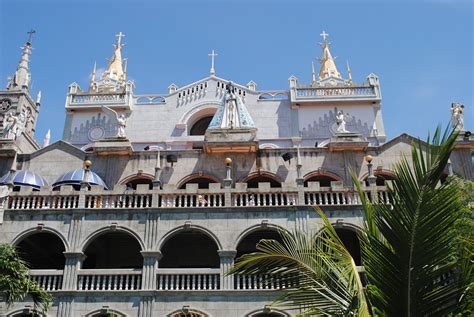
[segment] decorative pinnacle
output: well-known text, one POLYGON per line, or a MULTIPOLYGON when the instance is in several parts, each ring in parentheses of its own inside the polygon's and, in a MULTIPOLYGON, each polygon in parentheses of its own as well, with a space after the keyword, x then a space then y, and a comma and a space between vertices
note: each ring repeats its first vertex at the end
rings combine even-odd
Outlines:
POLYGON ((121 32, 120 31, 117 35, 116 33, 117 41, 117 47, 122 47, 123 45, 122 46, 121 41, 122 37, 126 37, 124 36, 126 35, 121 32))
POLYGON ((321 34, 319 35, 322 36, 324 41, 326 42, 328 40, 326 38, 330 35, 323 30, 321 34))
POLYGON ((211 66, 210 73, 211 75, 215 75, 215 69, 214 67, 215 57, 219 55, 213 50, 212 51, 212 52, 207 55, 211 57, 211 66))

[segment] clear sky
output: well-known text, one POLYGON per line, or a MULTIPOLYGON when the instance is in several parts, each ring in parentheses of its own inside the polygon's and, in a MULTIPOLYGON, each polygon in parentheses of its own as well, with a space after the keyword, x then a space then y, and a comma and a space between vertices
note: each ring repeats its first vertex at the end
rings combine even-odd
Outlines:
POLYGON ((295 75, 301 83, 309 83, 311 76, 311 62, 321 55, 319 34, 324 30, 330 34, 329 38, 338 67, 345 77, 345 63, 349 60, 354 82, 363 82, 372 71, 380 77, 383 97, 382 109, 388 138, 392 138, 404 132, 423 137, 439 123, 447 124, 450 117, 450 104, 454 101, 464 103, 466 128, 474 130, 473 94, 474 89, 473 44, 474 2, 467 0, 399 1, 261 1, 257 0, 235 1, 119 1, 0 0, 0 85, 5 88, 8 76, 14 73, 20 56, 21 48, 27 37, 26 32, 32 28, 37 32, 33 42, 34 49, 31 61, 32 85, 31 92, 33 98, 40 89, 43 96, 36 137, 41 144, 48 127, 52 129, 52 141, 61 139, 64 120, 64 107, 68 84, 76 81, 83 89, 87 88, 89 75, 96 60, 100 69, 106 67, 106 59, 111 57, 115 34, 120 31, 126 34, 123 56, 128 58, 128 77, 135 81, 136 87, 135 93, 166 93, 169 84, 186 85, 209 75, 210 60, 207 54, 214 48, 217 52, 215 75, 242 84, 254 80, 260 89, 288 89, 288 77, 295 75))

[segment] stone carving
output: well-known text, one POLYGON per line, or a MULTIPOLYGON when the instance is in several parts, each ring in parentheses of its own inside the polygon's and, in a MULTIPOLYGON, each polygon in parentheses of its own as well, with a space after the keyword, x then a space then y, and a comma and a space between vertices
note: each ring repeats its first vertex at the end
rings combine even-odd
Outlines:
POLYGON ((459 103, 452 103, 451 106, 451 125, 455 130, 459 131, 463 131, 464 129, 464 105, 463 105, 459 103))
POLYGON ((103 138, 110 137, 114 137, 116 134, 116 127, 114 123, 107 117, 100 113, 88 120, 84 123, 81 123, 79 127, 75 127, 71 134, 70 142, 74 144, 86 144, 90 142, 97 141, 103 138))
POLYGON ((346 130, 346 119, 344 114, 342 111, 338 111, 337 115, 336 116, 337 131, 339 133, 347 133, 350 131, 346 130))
POLYGON ((112 122, 114 122, 115 126, 116 126, 117 132, 115 136, 118 138, 126 138, 126 134, 125 130, 127 121, 127 119, 124 114, 118 114, 117 112, 106 106, 102 106, 102 109, 112 122))
POLYGON ((11 100, 7 99, 4 99, 0 100, 0 112, 4 112, 8 111, 11 107, 11 100))
POLYGON ((20 113, 19 115, 14 115, 11 113, 7 113, 4 119, 3 125, 3 129, 2 138, 4 139, 15 140, 19 137, 20 137, 24 130, 26 122, 26 117, 24 113, 20 113))
MULTIPOLYGON (((336 117, 339 111, 336 106, 334 110, 330 110, 329 112, 318 118, 311 123, 301 129, 300 133, 303 138, 307 138, 328 139, 336 133, 338 133, 338 126, 336 122, 336 117)), ((371 129, 367 123, 356 117, 347 113, 345 115, 345 129, 350 132, 362 134, 364 136, 369 137, 371 129)))

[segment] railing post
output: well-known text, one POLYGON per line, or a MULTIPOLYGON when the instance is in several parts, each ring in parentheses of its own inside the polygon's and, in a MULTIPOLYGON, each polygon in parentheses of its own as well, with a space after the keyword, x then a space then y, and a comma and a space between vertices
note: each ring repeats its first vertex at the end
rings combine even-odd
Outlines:
POLYGON ((142 281, 142 285, 141 290, 157 290, 157 270, 159 261, 162 257, 162 253, 159 251, 141 251, 143 258, 142 281))
POLYGON ((62 290, 68 291, 77 289, 78 271, 79 270, 81 261, 85 259, 84 253, 80 252, 64 252, 65 260, 65 265, 63 275, 62 290))
POLYGON ((232 266, 237 252, 234 250, 222 250, 218 251, 220 259, 220 289, 223 290, 230 290, 234 288, 233 281, 233 275, 226 275, 228 271, 232 266))

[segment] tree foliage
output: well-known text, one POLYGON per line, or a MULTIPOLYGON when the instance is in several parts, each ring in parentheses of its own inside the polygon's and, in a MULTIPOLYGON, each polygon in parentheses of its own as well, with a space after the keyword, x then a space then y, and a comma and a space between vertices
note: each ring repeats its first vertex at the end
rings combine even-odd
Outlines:
POLYGON ((12 305, 15 302, 21 301, 27 297, 31 297, 34 303, 34 309, 40 311, 43 313, 47 311, 52 301, 52 296, 40 287, 39 284, 32 280, 29 275, 29 270, 25 262, 20 258, 16 249, 12 244, 0 244, 0 293, 3 293, 6 298, 6 302, 8 306, 12 305))

